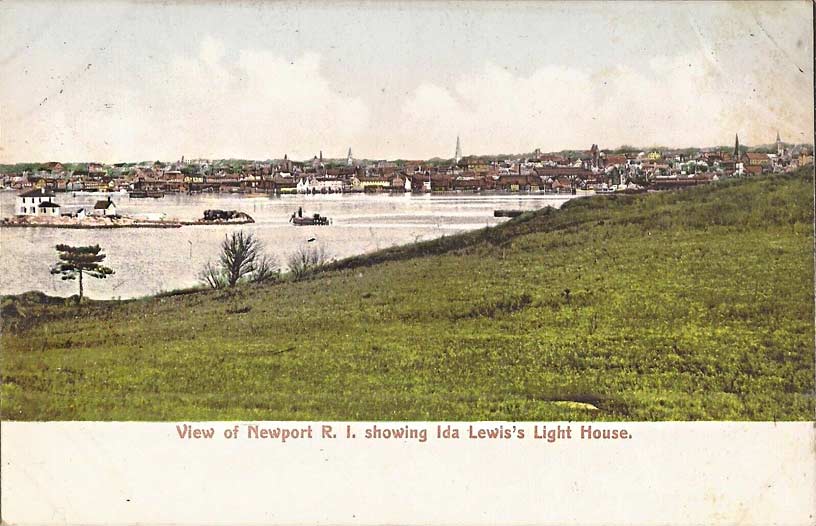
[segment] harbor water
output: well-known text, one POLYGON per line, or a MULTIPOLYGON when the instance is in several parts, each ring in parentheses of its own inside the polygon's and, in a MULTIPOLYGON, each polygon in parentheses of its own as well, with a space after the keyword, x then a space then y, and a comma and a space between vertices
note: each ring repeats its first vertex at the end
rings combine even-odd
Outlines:
MULTIPOLYGON (((200 219, 206 209, 240 210, 255 218, 255 224, 191 226, 167 229, 135 228, 108 229, 0 228, 0 294, 16 294, 36 289, 50 295, 69 296, 76 293, 77 285, 50 274, 49 269, 57 261, 56 244, 100 245, 107 255, 106 264, 115 270, 115 274, 104 280, 89 279, 86 283, 86 296, 97 299, 133 298, 196 285, 198 272, 206 262, 217 258, 220 243, 228 232, 239 229, 252 232, 266 245, 267 250, 284 268, 287 256, 308 243, 321 245, 329 257, 338 259, 389 247, 495 225, 508 219, 492 217, 495 209, 532 210, 550 206, 557 208, 575 196, 546 194, 449 194, 430 195, 408 194, 377 194, 291 195, 279 197, 250 197, 219 194, 169 194, 162 198, 131 198, 125 194, 111 194, 119 213, 145 217, 187 220, 200 219), (317 213, 332 219, 330 226, 293 226, 288 219, 300 206, 307 215, 317 213)), ((103 196, 57 193, 56 201, 65 208, 90 207, 103 196)), ((17 192, 3 191, 0 195, 0 217, 13 217, 17 192)))

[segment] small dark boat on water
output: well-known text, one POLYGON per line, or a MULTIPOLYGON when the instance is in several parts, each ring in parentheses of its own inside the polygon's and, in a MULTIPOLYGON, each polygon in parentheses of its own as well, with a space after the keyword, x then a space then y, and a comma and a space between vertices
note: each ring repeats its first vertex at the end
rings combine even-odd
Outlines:
POLYGON ((137 190, 129 192, 129 198, 161 198, 165 196, 164 192, 160 191, 152 191, 137 190))
POLYGON ((494 210, 494 217, 517 217, 523 214, 525 212, 521 210, 494 210))

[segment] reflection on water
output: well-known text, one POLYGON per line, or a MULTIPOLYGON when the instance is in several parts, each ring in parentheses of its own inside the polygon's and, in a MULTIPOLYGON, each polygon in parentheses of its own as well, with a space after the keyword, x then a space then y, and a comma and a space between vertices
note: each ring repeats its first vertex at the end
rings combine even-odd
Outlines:
MULTIPOLYGON (((281 263, 309 238, 316 238, 331 257, 341 258, 389 247, 494 225, 507 219, 492 217, 495 209, 536 209, 548 206, 558 207, 573 196, 535 195, 376 195, 345 194, 339 195, 265 197, 248 197, 217 195, 169 195, 160 199, 131 199, 125 195, 113 197, 120 214, 148 214, 163 213, 169 218, 192 220, 200 218, 204 210, 212 208, 240 210, 251 215, 257 223, 240 226, 191 226, 174 229, 115 229, 93 230, 35 228, 0 228, 0 294, 15 294, 30 290, 40 290, 52 295, 67 296, 76 293, 76 283, 63 281, 49 273, 49 268, 56 260, 55 244, 62 243, 77 245, 100 244, 108 255, 106 262, 117 273, 106 280, 89 280, 85 290, 91 298, 129 298, 195 285, 197 272, 208 259, 214 259, 225 233, 240 228, 254 232, 281 263), (332 226, 296 227, 288 223, 290 215, 301 206, 306 214, 318 213, 332 219, 332 226)), ((58 194, 57 201, 64 206, 93 206, 96 196, 58 194)), ((12 216, 16 193, 0 191, 0 216, 12 216)))

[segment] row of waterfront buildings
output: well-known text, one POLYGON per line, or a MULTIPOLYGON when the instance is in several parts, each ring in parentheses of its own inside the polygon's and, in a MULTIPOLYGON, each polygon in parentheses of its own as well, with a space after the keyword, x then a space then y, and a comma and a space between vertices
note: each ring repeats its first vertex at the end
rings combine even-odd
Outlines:
POLYGON ((101 192, 126 191, 141 195, 173 192, 290 193, 486 191, 569 192, 580 190, 644 187, 662 188, 702 184, 724 177, 786 171, 814 162, 811 147, 785 145, 777 135, 776 148, 748 151, 736 137, 734 149, 722 148, 640 151, 623 148, 616 151, 602 150, 594 143, 588 150, 551 153, 534 152, 524 156, 462 156, 458 138, 454 159, 382 161, 355 160, 350 149, 345 160, 323 160, 322 152, 307 161, 292 161, 285 155, 283 159, 259 161, 207 160, 103 164, 99 163, 67 164, 50 162, 4 173, 0 182, 3 187, 25 191, 39 189, 51 192, 97 191, 101 192))
POLYGON ((118 217, 116 204, 109 196, 105 199, 97 200, 92 207, 74 207, 66 210, 57 200, 55 192, 48 188, 33 188, 18 195, 15 207, 15 216, 33 216, 56 217, 66 216, 75 217, 80 219, 88 217, 118 217))

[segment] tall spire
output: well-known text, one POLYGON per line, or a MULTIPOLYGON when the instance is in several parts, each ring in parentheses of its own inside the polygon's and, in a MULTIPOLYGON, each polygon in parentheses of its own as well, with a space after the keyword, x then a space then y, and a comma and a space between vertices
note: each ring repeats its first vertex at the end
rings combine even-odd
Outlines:
POLYGON ((461 149, 460 138, 457 134, 456 146, 455 155, 455 162, 457 163, 461 160, 462 156, 461 149))
POLYGON ((781 158, 785 156, 785 149, 784 145, 781 140, 780 135, 778 130, 777 132, 776 145, 777 151, 777 155, 780 159, 781 158))
POLYGON ((347 165, 349 166, 353 165, 353 159, 352 152, 351 148, 349 148, 347 156, 347 165))
POLYGON ((738 134, 736 134, 735 137, 735 141, 734 158, 738 160, 740 156, 740 151, 738 134))

